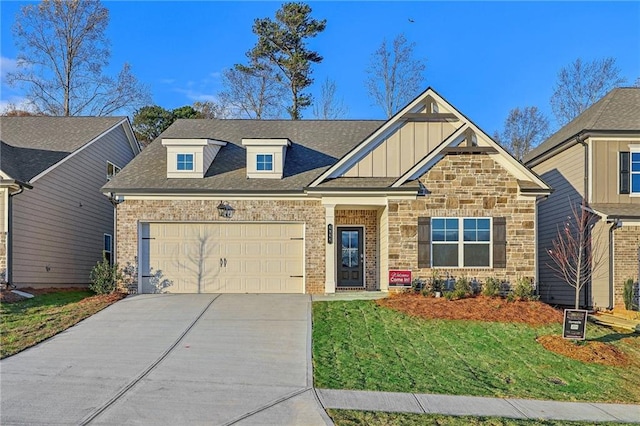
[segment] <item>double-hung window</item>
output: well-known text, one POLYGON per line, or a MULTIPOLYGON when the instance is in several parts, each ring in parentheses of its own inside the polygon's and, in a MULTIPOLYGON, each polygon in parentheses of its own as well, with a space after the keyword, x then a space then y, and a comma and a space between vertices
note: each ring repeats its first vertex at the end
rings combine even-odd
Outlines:
POLYGON ((640 151, 634 152, 632 151, 630 154, 630 173, 631 193, 640 195, 640 151))
POLYGON ((273 169, 273 155, 271 154, 257 154, 256 170, 259 171, 272 171, 273 169))
POLYGON ((431 218, 431 266, 436 267, 491 267, 491 218, 431 218))
POLYGON ((194 155, 192 154, 177 154, 177 170, 180 171, 193 171, 194 169, 194 155))
POLYGON ((108 264, 112 264, 113 261, 112 256, 112 235, 108 234, 103 234, 103 255, 105 259, 110 263, 108 264))

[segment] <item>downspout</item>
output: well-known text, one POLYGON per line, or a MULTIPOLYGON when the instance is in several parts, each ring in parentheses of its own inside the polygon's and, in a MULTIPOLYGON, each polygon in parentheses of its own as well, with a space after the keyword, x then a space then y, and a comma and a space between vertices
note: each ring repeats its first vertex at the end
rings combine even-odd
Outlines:
POLYGON ((609 251, 609 266, 608 264, 609 272, 608 276, 609 280, 609 303, 608 310, 612 310, 614 306, 614 246, 614 231, 621 226, 620 219, 615 219, 611 225, 609 229, 608 241, 609 245, 608 249, 609 251))
POLYGON ((11 284, 12 278, 12 262, 13 258, 12 249, 12 229, 13 225, 12 198, 13 197, 20 194, 25 191, 23 186, 19 186, 19 190, 13 194, 9 193, 7 204, 8 204, 8 209, 7 216, 8 214, 7 223, 8 223, 6 241, 6 257, 7 255, 6 264, 7 264, 5 277, 6 283, 6 287, 8 288, 12 287, 15 288, 15 285, 11 284))
MULTIPOLYGON (((590 164, 588 144, 584 141, 588 138, 584 133, 576 136, 576 141, 584 147, 584 167, 583 190, 583 197, 586 202, 587 207, 589 204, 589 195, 590 197, 589 188, 589 174, 590 164)), ((591 288, 592 282, 588 282, 584 287, 584 306, 587 308, 591 307, 589 302, 590 298, 591 288)))

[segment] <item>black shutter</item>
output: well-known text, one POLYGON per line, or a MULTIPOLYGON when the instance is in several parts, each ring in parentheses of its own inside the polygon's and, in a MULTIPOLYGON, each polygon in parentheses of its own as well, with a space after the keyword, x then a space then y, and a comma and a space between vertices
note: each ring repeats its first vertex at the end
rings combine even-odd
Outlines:
POLYGON ((418 217, 418 268, 427 268, 431 267, 431 246, 430 242, 431 232, 431 217, 418 217))
POLYGON ((493 217, 493 268, 506 268, 506 217, 493 217))
POLYGON ((620 194, 630 194, 630 152, 620 152, 619 155, 620 184, 619 191, 620 194))

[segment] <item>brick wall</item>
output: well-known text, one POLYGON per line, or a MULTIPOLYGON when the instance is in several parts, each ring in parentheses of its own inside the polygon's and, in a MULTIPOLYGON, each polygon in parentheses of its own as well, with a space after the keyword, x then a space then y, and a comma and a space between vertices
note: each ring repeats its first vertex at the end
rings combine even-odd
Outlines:
POLYGON ((220 201, 216 200, 127 200, 117 206, 117 261, 120 266, 124 266, 129 262, 137 265, 138 247, 138 222, 169 221, 185 221, 189 222, 206 221, 234 221, 298 222, 305 223, 305 255, 306 293, 323 293, 325 280, 325 211, 319 201, 267 201, 263 200, 229 201, 235 211, 232 219, 220 219, 216 208, 220 201))
MULTIPOLYGON (((335 221, 336 227, 343 225, 357 225, 364 226, 365 247, 365 280, 366 290, 375 290, 379 289, 378 280, 378 235, 377 214, 377 210, 335 210, 335 221)), ((340 253, 337 258, 340 259, 340 253)))
POLYGON ((623 294, 623 284, 626 279, 631 278, 638 281, 638 247, 640 247, 640 226, 624 226, 614 231, 614 305, 624 307, 623 294))
POLYGON ((438 268, 433 270, 443 277, 448 273, 456 277, 463 276, 481 279, 492 276, 513 281, 520 277, 535 277, 535 197, 518 199, 518 187, 515 178, 487 155, 465 155, 447 155, 421 178, 429 193, 424 197, 409 201, 399 200, 389 202, 389 269, 412 269, 414 277, 428 278, 432 276, 432 268, 418 268, 417 222, 419 217, 505 217, 507 233, 507 268, 438 268))

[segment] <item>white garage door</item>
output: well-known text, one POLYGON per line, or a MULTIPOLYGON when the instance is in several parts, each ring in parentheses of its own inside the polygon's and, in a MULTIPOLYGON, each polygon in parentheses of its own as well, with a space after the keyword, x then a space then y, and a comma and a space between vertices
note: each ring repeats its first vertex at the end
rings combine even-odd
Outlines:
POLYGON ((148 223, 142 225, 140 266, 142 273, 142 293, 304 293, 304 245, 302 224, 263 223, 148 223))

